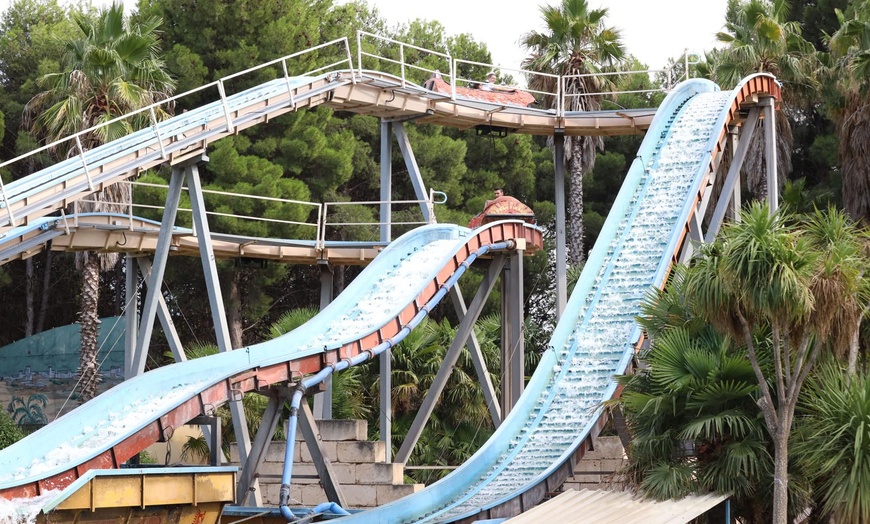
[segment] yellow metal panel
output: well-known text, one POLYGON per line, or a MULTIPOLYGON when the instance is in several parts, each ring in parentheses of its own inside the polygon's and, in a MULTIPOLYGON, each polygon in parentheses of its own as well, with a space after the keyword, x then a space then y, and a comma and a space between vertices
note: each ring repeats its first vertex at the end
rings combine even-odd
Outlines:
POLYGON ((92 483, 90 482, 70 495, 57 506, 56 510, 88 509, 91 507, 91 496, 92 483))
POLYGON ((204 474, 197 474, 195 480, 196 498, 195 503, 212 502, 234 502, 235 492, 235 483, 234 474, 230 473, 218 473, 212 474, 206 473, 204 474))
POLYGON ((93 487, 93 492, 94 508, 131 507, 141 507, 142 503, 142 492, 141 481, 138 476, 119 476, 117 477, 96 477, 90 483, 93 487))
POLYGON ((147 475, 143 477, 144 485, 144 506, 165 505, 183 503, 191 503, 194 499, 194 486, 192 477, 188 474, 183 474, 179 475, 147 475))

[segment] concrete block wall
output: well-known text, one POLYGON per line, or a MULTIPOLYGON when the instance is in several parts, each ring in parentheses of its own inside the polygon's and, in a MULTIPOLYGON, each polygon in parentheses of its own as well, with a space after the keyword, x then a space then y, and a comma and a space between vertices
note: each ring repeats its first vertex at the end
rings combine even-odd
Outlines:
MULTIPOLYGON (((399 464, 384 464, 385 442, 367 442, 367 422, 360 420, 318 420, 322 448, 329 459, 340 486, 348 508, 355 509, 377 507, 423 489, 424 484, 404 484, 403 467, 399 464)), ((311 453, 298 431, 294 453, 293 479, 291 483, 291 498, 294 505, 314 506, 327 500, 313 463, 311 453)), ((285 442, 271 442, 266 458, 260 469, 260 486, 264 505, 271 506, 278 505, 281 480, 284 464, 285 442)), ((231 444, 231 462, 237 466, 239 462, 236 445, 231 444)))
POLYGON ((567 478, 560 491, 588 489, 593 490, 623 490, 621 483, 615 481, 614 473, 626 465, 627 460, 625 452, 619 437, 615 436, 599 437, 595 441, 595 449, 587 453, 575 468, 575 476, 567 478))

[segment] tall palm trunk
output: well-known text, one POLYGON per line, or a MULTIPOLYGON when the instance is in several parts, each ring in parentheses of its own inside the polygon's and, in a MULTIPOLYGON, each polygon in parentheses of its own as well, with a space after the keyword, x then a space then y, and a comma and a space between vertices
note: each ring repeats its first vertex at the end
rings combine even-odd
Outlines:
POLYGON ((25 290, 26 294, 25 298, 26 308, 25 331, 25 337, 29 337, 34 334, 35 314, 34 265, 32 257, 25 260, 25 290))
POLYGON ((85 402, 95 397, 100 377, 97 358, 98 354, 98 337, 100 320, 98 314, 100 268, 101 264, 100 255, 94 252, 87 252, 85 258, 82 269, 83 284, 82 288, 79 319, 81 326, 81 355, 79 373, 81 389, 80 401, 85 402))
POLYGON ((582 157, 583 153, 580 139, 573 140, 574 150, 569 166, 569 192, 567 201, 570 224, 568 228, 568 263, 573 267, 579 266, 585 258, 584 245, 584 233, 583 214, 584 210, 583 197, 583 181, 584 173, 582 157))
POLYGON ((230 341, 232 348, 240 348, 244 346, 243 335, 243 326, 241 308, 242 308, 241 285, 241 270, 236 269, 232 271, 229 281, 229 294, 226 306, 226 312, 230 341))
POLYGON ((839 123, 839 157, 842 170, 842 188, 843 204, 847 213, 855 220, 870 224, 870 138, 870 102, 858 96, 852 96, 848 101, 847 106, 839 123))

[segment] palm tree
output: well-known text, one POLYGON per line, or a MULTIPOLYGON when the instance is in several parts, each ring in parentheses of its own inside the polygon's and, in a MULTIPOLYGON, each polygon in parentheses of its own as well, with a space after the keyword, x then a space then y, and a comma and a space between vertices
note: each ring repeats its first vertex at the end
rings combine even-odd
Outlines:
MULTIPOLYGON (((61 72, 48 74, 40 78, 39 83, 45 90, 37 95, 27 104, 25 116, 32 131, 46 142, 53 142, 67 135, 82 131, 168 97, 175 85, 158 56, 159 51, 157 28, 161 22, 159 18, 149 18, 135 24, 124 18, 122 3, 116 3, 92 17, 78 12, 72 16, 81 34, 64 42, 65 53, 61 72)), ((82 349, 80 370, 83 402, 93 398, 99 378, 97 359, 99 272, 115 265, 117 257, 88 252, 77 259, 83 272, 83 284, 80 313, 82 349)), ((104 126, 80 136, 82 149, 89 149, 117 138, 149 124, 150 114, 144 114, 104 126)), ((124 212, 130 200, 129 185, 116 184, 94 195, 79 210, 87 212, 124 212)), ((68 140, 54 151, 61 158, 78 153, 68 140)), ((155 109, 158 119, 168 116, 164 109, 155 109)))
POLYGON ((808 219, 806 228, 797 228, 797 221, 779 213, 771 214, 767 206, 756 203, 741 214, 742 221, 725 227, 716 242, 704 248, 687 273, 687 294, 694 297, 705 319, 725 333, 744 343, 759 387, 758 404, 774 448, 773 523, 784 524, 787 520, 787 492, 789 483, 788 444, 794 423, 795 411, 801 389, 820 354, 826 350, 847 347, 864 310, 860 306, 867 284, 865 274, 866 263, 853 247, 839 242, 841 217, 834 213, 817 213, 808 219), (763 363, 768 357, 773 363, 772 370, 763 363))
POLYGON ((686 294, 685 267, 679 266, 666 289, 650 295, 644 303, 639 321, 650 337, 651 345, 640 357, 644 365, 635 374, 619 378, 625 386, 621 399, 611 402, 622 406, 632 434, 628 465, 623 473, 629 484, 636 486, 646 495, 658 499, 679 498, 688 494, 711 491, 730 494, 736 515, 757 522, 769 520, 770 508, 758 494, 770 480, 773 468, 769 447, 770 443, 755 403, 756 382, 752 366, 745 357, 746 351, 730 337, 717 331, 698 314, 692 297, 686 294))
MULTIPOLYGON (((814 94, 818 92, 820 84, 816 74, 821 70, 813 45, 802 37, 800 23, 788 19, 791 0, 729 0, 726 16, 725 30, 718 33, 716 38, 727 46, 713 55, 712 79, 725 88, 732 88, 744 77, 753 73, 766 72, 775 75, 784 85, 782 110, 776 112, 776 116, 778 183, 782 185, 791 169, 791 154, 793 139, 789 119, 801 108, 812 102, 814 94)), ((766 197, 765 158, 763 133, 757 133, 743 168, 747 181, 747 187, 758 198, 766 197)))
POLYGON ((859 377, 844 373, 842 367, 834 362, 828 362, 809 382, 799 406, 799 420, 795 455, 813 480, 822 513, 831 517, 831 522, 852 523, 870 522, 870 492, 866 488, 870 483, 870 426, 866 422, 870 416, 870 376, 864 374, 859 377))
MULTIPOLYGON (((543 5, 540 9, 547 28, 545 33, 532 31, 522 37, 521 44, 532 53, 523 61, 523 67, 529 70, 569 77, 564 86, 566 110, 575 111, 599 110, 601 97, 593 93, 602 93, 602 80, 598 76, 579 77, 575 76, 599 72, 604 68, 614 66, 625 54, 618 29, 604 25, 607 9, 589 9, 587 0, 564 0, 558 7, 543 5)), ((565 150, 569 176, 568 208, 570 219, 568 242, 569 262, 573 265, 579 265, 584 259, 583 200, 583 176, 591 171, 595 162, 595 149, 603 147, 602 137, 579 136, 566 138, 565 150)), ((529 79, 529 87, 536 90, 553 93, 558 91, 556 79, 533 74, 529 79)), ((552 108, 557 107, 558 99, 550 96, 546 103, 552 108)))
POLYGON ((836 112, 839 138, 839 158, 842 171, 842 191, 844 207, 854 220, 870 222, 870 138, 870 51, 870 6, 865 2, 855 2, 849 18, 837 9, 837 15, 841 25, 829 41, 833 62, 833 70, 837 91, 843 98, 842 105, 838 105, 836 112))

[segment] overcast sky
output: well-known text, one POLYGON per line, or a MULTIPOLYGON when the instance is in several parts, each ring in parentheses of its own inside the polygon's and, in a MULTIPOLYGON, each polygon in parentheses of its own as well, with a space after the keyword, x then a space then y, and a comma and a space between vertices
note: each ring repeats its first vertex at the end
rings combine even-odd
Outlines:
MULTIPOLYGON (((628 51, 654 69, 663 67, 670 57, 680 56, 686 47, 693 52, 702 52, 715 46, 715 34, 722 28, 727 0, 588 0, 592 8, 605 7, 609 10, 607 23, 620 29, 628 51)), ((521 35, 531 30, 543 30, 539 6, 546 3, 555 5, 559 0, 367 0, 370 5, 377 7, 379 13, 393 25, 417 19, 436 20, 443 24, 449 34, 471 33, 477 41, 487 44, 496 66, 517 69, 525 53, 517 42, 521 35)), ((11 0, 0 0, 0 12, 5 11, 11 0)), ((128 9, 135 9, 136 0, 123 0, 128 9)), ((110 4, 112 0, 93 0, 96 5, 110 4)), ((334 0, 339 4, 348 0, 334 0)), ((348 38, 356 37, 348 33, 348 38)))
MULTIPOLYGON (((681 56, 685 47, 694 52, 702 52, 714 46, 716 33, 722 29, 727 0, 588 0, 592 8, 606 7, 608 11, 607 23, 620 29, 628 51, 653 69, 662 68, 670 57, 681 56)), ((492 54, 495 65, 510 68, 518 68, 525 53, 517 42, 521 35, 532 30, 544 31, 539 6, 545 4, 556 5, 557 0, 444 0, 422 1, 394 0, 367 0, 370 5, 377 7, 380 14, 392 24, 406 23, 417 18, 440 21, 449 34, 471 33, 477 41, 485 43, 492 54)))

